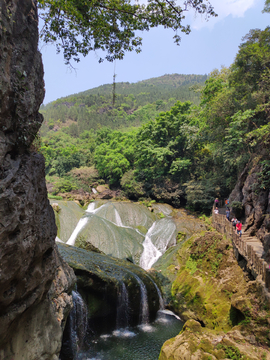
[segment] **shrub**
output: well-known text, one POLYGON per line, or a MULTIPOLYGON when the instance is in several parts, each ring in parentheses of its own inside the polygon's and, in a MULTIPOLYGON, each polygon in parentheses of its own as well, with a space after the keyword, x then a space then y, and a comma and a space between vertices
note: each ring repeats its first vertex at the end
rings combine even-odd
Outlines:
POLYGON ((128 170, 123 176, 120 183, 126 195, 130 198, 138 199, 144 195, 145 193, 143 186, 143 183, 136 180, 134 175, 135 171, 133 170, 128 170))
POLYGON ((54 188, 52 193, 53 195, 57 195, 57 194, 62 192, 63 193, 69 192, 77 189, 77 187, 73 182, 68 179, 67 179, 61 178, 63 179, 60 179, 55 183, 54 188))

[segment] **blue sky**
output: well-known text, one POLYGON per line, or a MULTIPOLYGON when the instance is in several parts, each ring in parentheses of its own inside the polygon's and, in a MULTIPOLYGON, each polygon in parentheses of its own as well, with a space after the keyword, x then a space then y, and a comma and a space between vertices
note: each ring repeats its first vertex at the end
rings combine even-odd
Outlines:
POLYGON ((262 14, 264 0, 210 0, 219 16, 211 19, 207 22, 200 16, 195 16, 194 12, 189 12, 186 17, 186 22, 191 24, 192 30, 189 36, 183 34, 180 46, 176 46, 173 41, 173 31, 160 28, 154 29, 142 34, 143 40, 142 53, 128 53, 122 61, 118 61, 114 64, 105 61, 99 65, 98 60, 102 53, 92 53, 75 64, 76 72, 65 65, 62 54, 57 55, 54 45, 44 45, 40 43, 40 49, 42 53, 45 74, 44 76, 46 93, 44 101, 45 104, 58 98, 90 89, 113 81, 114 67, 116 75, 116 82, 126 81, 134 82, 173 73, 184 74, 209 74, 213 69, 230 66, 234 59, 243 36, 247 34, 250 29, 258 28, 263 29, 269 24, 270 14, 262 14))

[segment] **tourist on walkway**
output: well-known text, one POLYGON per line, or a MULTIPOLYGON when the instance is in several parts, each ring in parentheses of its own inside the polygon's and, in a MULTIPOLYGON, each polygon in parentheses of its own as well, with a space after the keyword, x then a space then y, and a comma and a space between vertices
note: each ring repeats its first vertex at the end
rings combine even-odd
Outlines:
POLYGON ((216 207, 214 211, 215 214, 218 214, 219 212, 218 207, 216 207))
POLYGON ((230 206, 229 205, 229 199, 226 199, 225 202, 226 207, 230 206))
POLYGON ((216 209, 218 207, 219 201, 217 197, 214 202, 215 202, 216 209))
POLYGON ((236 228, 237 220, 234 216, 231 220, 231 222, 234 228, 235 226, 236 228))
POLYGON ((241 231, 242 227, 242 224, 239 220, 236 225, 237 236, 238 234, 241 238, 242 233, 242 229, 241 231))
POLYGON ((226 212, 226 217, 228 221, 230 221, 229 217, 230 219, 230 211, 227 207, 226 212))

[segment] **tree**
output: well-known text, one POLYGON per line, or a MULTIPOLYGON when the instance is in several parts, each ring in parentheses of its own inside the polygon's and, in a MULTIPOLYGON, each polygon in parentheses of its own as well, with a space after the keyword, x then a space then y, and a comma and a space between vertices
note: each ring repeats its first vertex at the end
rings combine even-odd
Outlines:
POLYGON ((270 11, 270 0, 265 0, 265 4, 264 8, 262 12, 265 13, 269 13, 270 11))
MULTIPOLYGON (((136 35, 137 30, 143 31, 161 25, 165 28, 172 28, 176 33, 174 37, 176 43, 179 44, 180 38, 178 31, 188 34, 190 31, 190 26, 181 24, 185 13, 190 7, 207 18, 211 16, 217 16, 208 0, 148 0, 147 5, 141 5, 137 2, 132 3, 128 0, 39 0, 40 16, 44 21, 44 26, 41 32, 41 38, 46 42, 56 42, 58 53, 62 48, 66 63, 69 64, 71 59, 79 62, 79 54, 85 56, 91 51, 100 49, 107 52, 106 60, 111 61, 115 59, 122 59, 126 51, 141 51, 142 38, 136 35)), ((101 57, 99 61, 104 61, 101 57)))

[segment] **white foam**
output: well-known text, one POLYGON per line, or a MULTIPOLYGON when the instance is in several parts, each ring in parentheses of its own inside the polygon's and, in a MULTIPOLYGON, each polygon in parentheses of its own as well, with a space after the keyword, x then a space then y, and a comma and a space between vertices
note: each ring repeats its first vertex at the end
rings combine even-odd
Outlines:
POLYGON ((161 310, 157 311, 160 313, 164 313, 162 314, 173 316, 177 319, 181 321, 182 321, 180 317, 171 311, 166 309, 165 310, 161 310))
POLYGON ((137 335, 135 333, 130 331, 126 329, 124 329, 120 330, 122 329, 113 331, 113 335, 117 337, 124 337, 122 338, 133 337, 137 335))
POLYGON ((153 332, 157 330, 152 326, 148 324, 142 324, 137 327, 141 328, 139 329, 145 332, 153 332))

